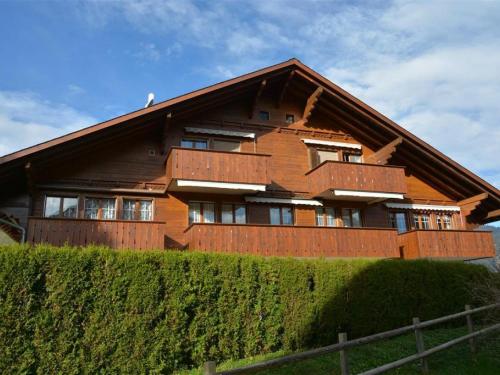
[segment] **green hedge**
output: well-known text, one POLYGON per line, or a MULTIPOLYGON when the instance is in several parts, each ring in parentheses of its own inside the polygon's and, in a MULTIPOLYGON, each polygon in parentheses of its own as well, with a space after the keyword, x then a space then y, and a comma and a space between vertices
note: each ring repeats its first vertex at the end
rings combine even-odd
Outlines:
POLYGON ((175 369, 197 366, 207 359, 220 361, 231 358, 240 358, 281 349, 292 350, 334 343, 339 330, 347 330, 351 338, 408 324, 413 316, 427 319, 459 311, 470 301, 469 285, 489 276, 483 267, 448 262, 410 261, 378 261, 356 260, 349 261, 301 260, 174 252, 120 252, 99 248, 76 249, 41 246, 33 249, 16 246, 0 248, 0 373, 169 373, 175 369))

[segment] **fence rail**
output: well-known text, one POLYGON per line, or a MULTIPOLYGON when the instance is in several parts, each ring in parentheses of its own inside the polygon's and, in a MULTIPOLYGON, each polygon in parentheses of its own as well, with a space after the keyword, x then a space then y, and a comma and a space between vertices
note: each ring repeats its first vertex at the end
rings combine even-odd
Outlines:
POLYGON ((429 370, 426 358, 431 355, 466 341, 469 341, 471 352, 476 353, 476 337, 488 334, 500 329, 500 323, 474 332, 472 315, 500 307, 500 302, 472 309, 469 305, 465 305, 465 311, 422 322, 417 318, 413 318, 413 324, 395 329, 352 340, 347 340, 347 333, 339 333, 339 343, 290 355, 275 359, 249 365, 234 369, 217 372, 215 362, 211 361, 204 363, 204 375, 225 375, 248 374, 281 366, 290 363, 313 358, 329 353, 339 352, 341 371, 341 375, 350 375, 348 359, 348 349, 367 344, 373 342, 399 336, 412 331, 415 333, 417 353, 413 355, 394 361, 364 372, 357 375, 377 375, 416 361, 421 361, 422 373, 427 374, 429 370), (465 316, 468 330, 468 334, 439 345, 426 350, 422 334, 422 329, 435 325, 457 319, 465 316))

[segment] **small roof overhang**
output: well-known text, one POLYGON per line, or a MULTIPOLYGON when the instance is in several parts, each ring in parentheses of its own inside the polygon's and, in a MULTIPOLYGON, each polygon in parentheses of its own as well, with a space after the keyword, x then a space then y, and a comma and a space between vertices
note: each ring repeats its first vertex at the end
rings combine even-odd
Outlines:
POLYGON ((436 205, 415 204, 397 203, 388 202, 388 203, 384 204, 389 208, 403 209, 418 210, 422 210, 443 211, 460 212, 460 207, 456 206, 436 205))

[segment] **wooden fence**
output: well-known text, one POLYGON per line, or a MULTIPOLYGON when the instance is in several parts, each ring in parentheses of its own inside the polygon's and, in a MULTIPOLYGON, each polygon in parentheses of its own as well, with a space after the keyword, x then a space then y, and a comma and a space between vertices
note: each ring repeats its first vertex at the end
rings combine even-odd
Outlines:
POLYGON ((422 373, 427 374, 430 370, 426 359, 431 355, 466 341, 468 340, 472 354, 476 352, 476 337, 500 330, 500 323, 475 331, 473 325, 472 314, 482 312, 500 307, 499 303, 471 309, 469 305, 465 305, 465 311, 431 320, 422 322, 417 318, 413 318, 413 324, 392 330, 352 340, 347 340, 347 333, 339 333, 339 343, 290 355, 284 357, 249 365, 235 369, 218 372, 216 370, 216 363, 212 361, 204 363, 204 375, 224 375, 247 374, 278 367, 290 363, 310 359, 329 353, 339 352, 341 372, 342 375, 350 375, 348 356, 348 349, 374 342, 402 335, 412 331, 415 333, 417 353, 358 374, 359 375, 377 375, 416 361, 420 361, 422 373), (425 344, 423 339, 422 330, 427 327, 465 317, 468 330, 468 334, 439 345, 429 349, 425 349, 425 344))

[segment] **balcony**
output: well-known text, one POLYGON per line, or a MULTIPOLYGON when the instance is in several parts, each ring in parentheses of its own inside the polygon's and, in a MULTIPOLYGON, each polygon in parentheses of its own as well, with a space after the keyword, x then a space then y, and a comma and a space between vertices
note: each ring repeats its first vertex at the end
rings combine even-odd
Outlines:
POLYGON ((39 218, 32 217, 28 219, 27 241, 31 243, 46 243, 57 246, 62 246, 66 244, 73 246, 102 245, 117 249, 135 249, 139 250, 160 249, 164 249, 164 222, 152 221, 95 220, 81 219, 65 219, 39 218))
POLYGON ((443 258, 458 259, 456 258, 469 259, 491 257, 495 256, 495 248, 492 233, 485 231, 443 230, 413 230, 398 235, 398 242, 404 258, 443 258))
POLYGON ((390 198, 401 199, 407 191, 407 187, 405 179, 404 167, 366 164, 331 161, 325 161, 313 169, 306 173, 309 185, 309 191, 316 197, 321 197, 325 199, 350 200, 355 200, 368 201, 376 199, 386 199, 390 198))
POLYGON ((393 229, 362 228, 324 227, 290 226, 261 225, 217 224, 197 224, 190 225, 186 231, 186 239, 188 243, 188 248, 192 250, 272 256, 311 257, 361 257, 392 258, 400 256, 397 244, 397 231, 393 229))
POLYGON ((267 185, 271 183, 269 172, 270 155, 249 153, 194 149, 172 147, 167 157, 166 168, 168 191, 194 191, 239 194, 260 191, 265 191, 267 185))

